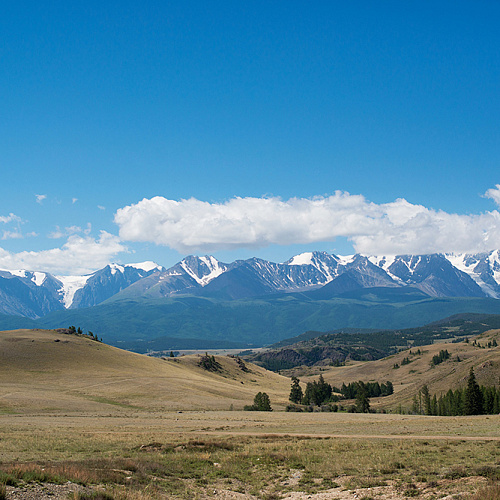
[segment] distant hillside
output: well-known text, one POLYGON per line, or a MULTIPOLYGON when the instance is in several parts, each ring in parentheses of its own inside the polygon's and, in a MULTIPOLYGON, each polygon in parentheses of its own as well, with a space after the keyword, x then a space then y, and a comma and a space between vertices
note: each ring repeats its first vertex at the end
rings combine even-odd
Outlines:
POLYGON ((266 391, 275 407, 286 405, 289 389, 289 379, 247 363, 248 371, 243 371, 236 359, 226 356, 215 357, 222 367, 220 372, 212 373, 198 366, 200 356, 189 356, 160 359, 124 351, 90 339, 85 336, 72 335, 61 331, 31 330, 0 331, 0 412, 19 413, 49 413, 61 411, 72 413, 94 413, 119 414, 124 409, 168 410, 199 409, 229 409, 230 405, 237 409, 251 403, 257 392, 266 391))
POLYGON ((318 379, 320 372, 328 383, 338 387, 343 383, 349 383, 359 381, 392 381, 394 388, 394 394, 383 398, 372 399, 371 403, 374 408, 384 408, 390 411, 398 411, 400 405, 404 411, 411 408, 413 398, 423 386, 427 385, 431 394, 443 395, 450 389, 454 390, 466 385, 470 369, 473 368, 478 384, 488 386, 499 386, 500 363, 500 330, 489 330, 471 338, 467 342, 463 341, 459 342, 441 341, 434 344, 407 349, 385 358, 369 362, 355 361, 348 361, 345 366, 335 367, 299 367, 286 371, 286 375, 299 377, 302 383, 318 379), (436 365, 431 362, 443 350, 449 351, 449 358, 436 365), (497 346, 492 346, 495 339, 497 346))
POLYGON ((399 330, 386 330, 367 333, 354 331, 334 332, 329 333, 311 332, 295 338, 297 342, 284 341, 263 352, 247 356, 246 358, 265 367, 270 370, 285 370, 302 365, 307 366, 319 366, 338 365, 350 360, 370 361, 388 356, 408 347, 416 347, 444 341, 457 340, 478 335, 488 330, 500 328, 500 315, 468 314, 459 314, 421 327, 399 330))

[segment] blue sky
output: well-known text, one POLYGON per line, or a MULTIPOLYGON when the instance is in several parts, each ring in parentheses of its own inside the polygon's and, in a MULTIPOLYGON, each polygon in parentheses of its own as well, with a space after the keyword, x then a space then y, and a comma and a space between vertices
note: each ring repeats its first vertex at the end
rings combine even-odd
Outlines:
POLYGON ((500 248, 500 54, 500 4, 495 1, 473 2, 197 1, 179 2, 21 2, 5 5, 0 20, 0 268, 34 268, 61 274, 88 272, 112 261, 125 263, 152 260, 168 267, 189 253, 211 253, 224 261, 256 256, 280 262, 302 251, 318 249, 336 253, 412 253, 436 251, 478 251, 500 248))

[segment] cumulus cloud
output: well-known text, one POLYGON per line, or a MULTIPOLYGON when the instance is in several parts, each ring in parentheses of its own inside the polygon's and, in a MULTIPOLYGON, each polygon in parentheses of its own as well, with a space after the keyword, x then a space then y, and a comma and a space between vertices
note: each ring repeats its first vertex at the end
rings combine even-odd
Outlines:
MULTIPOLYGON (((209 203, 192 198, 178 201, 157 196, 117 210, 114 221, 119 227, 121 240, 151 242, 170 247, 182 253, 214 251, 228 249, 262 247, 272 244, 287 245, 333 241, 338 237, 347 237, 353 244, 356 252, 368 254, 387 254, 453 252, 476 252, 500 248, 500 214, 496 211, 475 215, 458 215, 434 210, 400 199, 384 204, 376 204, 368 201, 363 196, 337 191, 332 196, 311 198, 294 198, 284 201, 278 198, 234 198, 222 203, 209 203)), ((490 197, 500 192, 499 188, 490 192, 490 197)))
POLYGON ((106 266, 117 254, 128 251, 118 237, 102 230, 98 239, 88 236, 80 236, 76 234, 69 236, 65 244, 60 248, 56 248, 40 251, 26 251, 15 253, 0 248, 0 269, 22 269, 46 271, 56 274, 84 274, 106 266))
POLYGON ((43 194, 35 194, 36 200, 37 203, 42 204, 42 203, 47 197, 47 195, 43 194))

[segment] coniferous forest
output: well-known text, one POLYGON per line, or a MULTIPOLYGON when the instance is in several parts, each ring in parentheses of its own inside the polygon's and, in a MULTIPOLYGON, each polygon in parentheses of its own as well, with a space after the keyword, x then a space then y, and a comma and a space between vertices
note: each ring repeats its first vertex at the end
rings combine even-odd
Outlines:
POLYGON ((481 386, 477 383, 473 369, 471 368, 466 386, 455 390, 450 389, 444 394, 431 396, 427 386, 423 386, 417 395, 414 396, 412 408, 412 412, 428 415, 445 416, 475 415, 488 414, 496 414, 500 413, 500 388, 492 386, 481 386))

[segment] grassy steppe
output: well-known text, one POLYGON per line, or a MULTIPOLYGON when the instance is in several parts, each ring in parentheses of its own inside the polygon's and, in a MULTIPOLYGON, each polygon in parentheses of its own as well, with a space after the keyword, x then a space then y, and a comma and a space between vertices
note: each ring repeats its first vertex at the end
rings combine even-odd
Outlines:
POLYGON ((197 356, 187 356, 177 361, 154 359, 122 351, 85 338, 42 331, 0 332, 0 498, 4 483, 7 498, 20 499, 24 489, 37 492, 37 498, 69 498, 56 488, 67 488, 67 480, 84 486, 86 491, 70 494, 73 499, 98 498, 95 492, 103 492, 100 498, 123 500, 148 500, 168 498, 290 498, 343 499, 464 498, 488 499, 486 486, 497 500, 500 474, 500 416, 459 417, 432 417, 386 414, 304 413, 227 411, 251 402, 256 391, 267 391, 277 411, 286 403, 290 386, 289 379, 249 365, 251 372, 242 372, 233 358, 218 357, 225 370, 219 374, 206 372, 197 366, 197 356))

